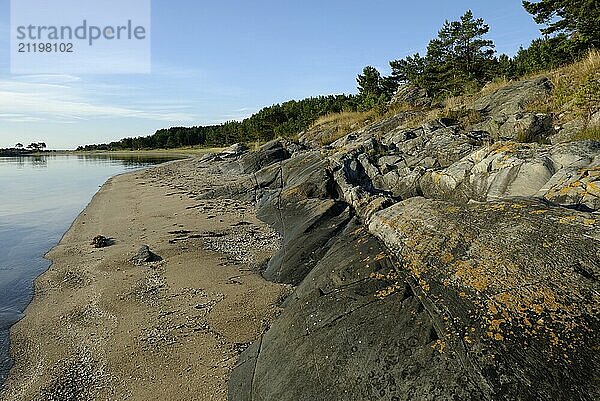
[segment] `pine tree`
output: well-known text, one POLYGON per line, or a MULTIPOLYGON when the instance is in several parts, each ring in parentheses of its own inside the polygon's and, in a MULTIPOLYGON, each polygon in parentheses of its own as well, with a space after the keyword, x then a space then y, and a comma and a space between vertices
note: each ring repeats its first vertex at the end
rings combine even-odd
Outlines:
POLYGON ((425 57, 415 54, 404 59, 391 62, 392 75, 399 83, 410 82, 428 91, 434 97, 456 95, 479 87, 487 82, 492 74, 494 63, 494 45, 492 41, 482 38, 489 32, 489 26, 484 23, 483 19, 475 19, 470 9, 457 21, 446 21, 439 32, 438 37, 430 41, 427 50, 425 57))
POLYGON ((405 84, 409 82, 422 87, 424 86, 422 81, 424 76, 426 61, 418 52, 412 56, 408 56, 404 59, 391 61, 390 65, 392 69, 392 76, 398 84, 405 84))
POLYGON ((357 80, 359 94, 364 97, 379 97, 383 92, 382 77, 379 71, 375 68, 371 66, 368 66, 363 69, 363 73, 358 75, 357 80))
POLYGON ((379 71, 375 68, 371 66, 368 66, 363 69, 363 73, 358 75, 357 80, 360 101, 359 110, 370 110, 375 109, 382 112, 385 107, 386 102, 391 99, 397 87, 396 81, 388 77, 382 77, 379 71))
POLYGON ((523 1, 524 8, 532 15, 537 23, 547 25, 541 31, 546 34, 566 34, 571 36, 579 45, 588 48, 593 47, 600 48, 600 0, 541 0, 536 2, 523 1))

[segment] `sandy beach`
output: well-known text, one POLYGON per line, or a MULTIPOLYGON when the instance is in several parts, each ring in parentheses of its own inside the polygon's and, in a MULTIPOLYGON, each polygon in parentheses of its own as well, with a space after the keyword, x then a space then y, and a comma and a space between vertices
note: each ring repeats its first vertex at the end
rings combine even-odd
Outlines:
POLYGON ((15 365, 1 395, 1 400, 225 400, 227 396, 227 379, 241 352, 264 332, 280 311, 278 304, 290 288, 265 281, 257 272, 279 246, 279 237, 267 226, 258 220, 251 205, 239 201, 203 200, 196 195, 232 177, 213 175, 199 167, 196 160, 188 159, 112 178, 103 186, 55 248, 47 256, 53 263, 51 268, 36 281, 34 299, 26 312, 26 317, 11 329, 11 351, 15 365), (138 264, 130 260, 144 244, 158 256, 156 261, 138 264), (98 234, 109 237, 113 244, 96 250, 90 243, 98 234))

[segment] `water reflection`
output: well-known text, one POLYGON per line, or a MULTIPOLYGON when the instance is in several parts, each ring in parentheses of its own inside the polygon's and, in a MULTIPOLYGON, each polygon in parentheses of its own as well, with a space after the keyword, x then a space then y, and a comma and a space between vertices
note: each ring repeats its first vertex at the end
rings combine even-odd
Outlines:
POLYGON ((90 160, 95 163, 98 160, 104 160, 109 162, 118 163, 126 167, 130 167, 132 166, 137 167, 141 165, 148 165, 159 164, 167 161, 184 158, 181 156, 162 156, 158 155, 148 156, 136 154, 120 156, 122 155, 77 155, 77 159, 84 161, 90 160))
POLYGON ((43 168, 47 167, 47 157, 45 156, 33 156, 29 159, 31 159, 31 163, 33 167, 38 168, 43 168))
POLYGON ((80 154, 74 155, 50 155, 21 156, 9 157, 0 157, 0 165, 5 164, 11 164, 18 168, 22 168, 29 166, 36 168, 44 168, 48 167, 48 162, 54 160, 58 160, 67 158, 72 159, 76 159, 84 163, 99 164, 106 163, 128 167, 138 168, 141 166, 145 166, 159 164, 167 161, 185 158, 184 156, 155 155, 147 156, 138 154, 126 155, 84 155, 80 154))

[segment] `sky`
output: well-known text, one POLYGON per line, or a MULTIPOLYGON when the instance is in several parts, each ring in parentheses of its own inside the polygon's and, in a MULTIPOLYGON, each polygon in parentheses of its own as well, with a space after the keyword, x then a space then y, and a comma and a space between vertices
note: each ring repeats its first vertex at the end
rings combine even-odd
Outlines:
POLYGON ((16 144, 45 141, 51 149, 73 149, 80 145, 107 142, 130 136, 148 135, 161 128, 214 124, 247 117, 263 107, 288 100, 320 95, 356 92, 356 77, 365 65, 373 65, 385 74, 389 73, 388 62, 424 50, 446 20, 456 20, 469 8, 490 25, 489 39, 494 40, 498 53, 515 54, 520 46, 526 46, 539 35, 539 28, 521 6, 521 0, 436 0, 430 1, 366 0, 258 0, 250 1, 228 0, 152 0, 151 50, 152 70, 151 74, 105 75, 40 74, 32 75, 14 75, 10 73, 10 0, 0 0, 0 148, 16 144))

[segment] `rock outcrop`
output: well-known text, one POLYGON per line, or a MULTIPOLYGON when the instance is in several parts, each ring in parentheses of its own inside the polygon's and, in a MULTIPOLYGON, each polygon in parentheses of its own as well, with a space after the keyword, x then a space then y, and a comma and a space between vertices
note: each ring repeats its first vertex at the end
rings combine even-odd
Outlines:
POLYGON ((148 263, 158 262, 162 260, 162 258, 151 251, 149 245, 142 245, 134 256, 131 257, 130 261, 135 265, 140 266, 144 265, 148 263))
POLYGON ((417 128, 404 126, 402 117, 395 116, 354 132, 323 149, 307 149, 287 141, 277 141, 230 161, 213 162, 212 168, 241 173, 239 180, 202 196, 251 197, 256 203, 258 216, 281 232, 283 245, 264 270, 265 278, 294 285, 295 291, 284 303, 285 310, 260 339, 243 353, 229 383, 230 401, 305 400, 592 400, 600 398, 596 373, 600 367, 599 340, 600 282, 600 143, 588 141, 551 145, 544 139, 552 133, 543 115, 528 115, 524 108, 535 96, 546 96, 552 87, 546 79, 536 79, 511 85, 473 103, 485 120, 476 128, 463 129, 444 120, 432 121, 417 128), (519 135, 534 137, 538 143, 522 143, 513 140, 519 135), (498 130, 485 128, 490 121, 500 122, 498 130))

